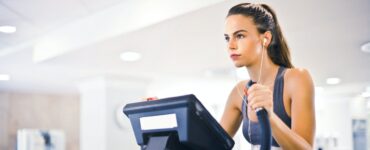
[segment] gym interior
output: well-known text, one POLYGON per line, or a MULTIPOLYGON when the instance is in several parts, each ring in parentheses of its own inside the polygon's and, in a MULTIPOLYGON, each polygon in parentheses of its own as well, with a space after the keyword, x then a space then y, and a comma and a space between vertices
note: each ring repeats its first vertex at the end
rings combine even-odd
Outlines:
MULTIPOLYGON (((209 0, 70 0, 57 1, 39 0, 34 1, 16 0, 4 1, 0 2, 0 150, 32 150, 36 149, 61 150, 140 150, 130 119, 123 111, 124 107, 132 103, 144 102, 151 98, 160 99, 190 94, 195 95, 209 113, 216 121, 220 121, 230 92, 237 83, 250 78, 246 68, 236 68, 230 59, 224 37, 225 21, 228 10, 233 6, 247 1, 209 0)), ((289 47, 294 66, 307 69, 312 77, 314 85, 314 100, 316 124, 313 150, 370 150, 370 0, 325 0, 300 1, 290 0, 281 1, 257 0, 248 2, 268 4, 274 9, 289 47)), ((240 128, 233 138, 233 150, 247 150, 252 147, 245 139, 240 128)))

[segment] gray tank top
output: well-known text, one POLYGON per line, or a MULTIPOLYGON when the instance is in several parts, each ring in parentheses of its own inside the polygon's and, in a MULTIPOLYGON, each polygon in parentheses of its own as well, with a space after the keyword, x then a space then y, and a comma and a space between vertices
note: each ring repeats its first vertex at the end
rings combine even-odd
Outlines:
MULTIPOLYGON (((273 94, 273 102, 274 104, 273 109, 276 115, 290 128, 291 128, 291 119, 288 115, 285 110, 283 99, 284 82, 284 78, 285 68, 283 67, 279 67, 276 77, 274 85, 273 94)), ((242 129, 243 127, 243 134, 247 141, 254 145, 260 145, 260 140, 261 130, 259 125, 258 122, 250 122, 251 132, 251 138, 252 140, 249 139, 249 135, 248 131, 249 131, 248 123, 249 119, 247 113, 247 109, 245 101, 242 101, 242 106, 243 124, 242 129)), ((273 137, 272 144, 272 146, 280 147, 273 137)))

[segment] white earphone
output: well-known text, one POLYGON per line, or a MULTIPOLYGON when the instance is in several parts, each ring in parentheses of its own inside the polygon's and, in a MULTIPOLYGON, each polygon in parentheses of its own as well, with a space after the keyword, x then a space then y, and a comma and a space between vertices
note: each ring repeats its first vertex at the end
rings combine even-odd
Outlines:
MULTIPOLYGON (((258 78, 257 83, 260 83, 260 80, 262 72, 263 63, 264 57, 263 53, 261 55, 261 60, 260 65, 259 74, 258 78)), ((263 40, 262 51, 264 51, 264 50, 267 40, 266 36, 263 40)))

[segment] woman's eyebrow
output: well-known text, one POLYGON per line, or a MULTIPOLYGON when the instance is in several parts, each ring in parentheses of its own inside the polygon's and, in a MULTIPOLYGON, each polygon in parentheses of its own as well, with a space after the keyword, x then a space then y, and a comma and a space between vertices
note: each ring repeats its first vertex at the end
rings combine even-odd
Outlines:
MULTIPOLYGON (((249 32, 247 30, 241 29, 242 30, 238 30, 233 33, 234 36, 239 33, 242 32, 249 32)), ((229 36, 227 35, 229 34, 224 34, 225 37, 229 36)))

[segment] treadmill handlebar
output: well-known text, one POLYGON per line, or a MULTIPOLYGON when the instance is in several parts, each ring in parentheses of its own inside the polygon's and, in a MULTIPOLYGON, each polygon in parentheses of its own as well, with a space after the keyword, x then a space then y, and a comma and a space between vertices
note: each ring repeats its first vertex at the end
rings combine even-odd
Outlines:
MULTIPOLYGON (((271 148, 272 138, 272 134, 270 122, 268 116, 268 112, 263 108, 256 108, 255 111, 257 115, 258 121, 261 128, 261 137, 260 150, 270 150, 271 148)), ((247 89, 252 86, 256 82, 248 82, 248 83, 246 86, 247 89)))

